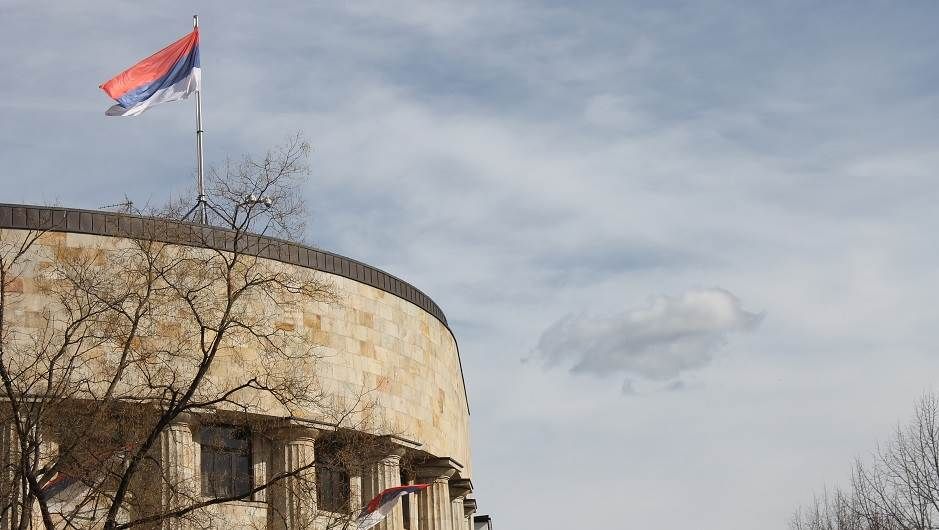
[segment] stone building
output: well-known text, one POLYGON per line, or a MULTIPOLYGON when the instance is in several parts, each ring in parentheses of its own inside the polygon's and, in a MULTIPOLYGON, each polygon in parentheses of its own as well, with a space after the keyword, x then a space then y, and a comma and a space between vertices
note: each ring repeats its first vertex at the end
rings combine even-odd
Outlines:
MULTIPOLYGON (((164 480, 172 476, 194 499, 236 496, 291 470, 303 469, 303 476, 315 477, 316 489, 310 492, 311 504, 302 507, 290 478, 237 500, 205 507, 202 526, 213 528, 325 528, 342 513, 354 513, 380 490, 406 483, 426 483, 431 486, 401 502, 378 528, 385 530, 473 530, 477 501, 473 494, 469 428, 470 415, 457 342, 440 307, 416 287, 370 265, 322 250, 271 238, 252 239, 252 258, 279 271, 312 273, 335 289, 336 301, 306 301, 291 313, 278 316, 277 330, 310 340, 319 353, 315 376, 331 398, 349 401, 361 398, 360 389, 367 387, 372 419, 359 434, 311 409, 287 410, 258 397, 250 410, 227 410, 224 403, 178 414, 160 433, 152 453, 164 480), (343 440, 372 440, 362 465, 342 467, 334 457, 344 451, 343 440), (303 520, 304 510, 327 515, 303 520)), ((129 247, 128 241, 142 238, 182 249, 192 248, 221 255, 231 251, 231 230, 115 213, 52 207, 0 205, 0 239, 9 242, 36 235, 17 277, 6 283, 9 325, 21 330, 38 329, 50 302, 38 276, 66 256, 87 256, 107 271, 109 252, 129 247)), ((54 422, 42 426, 45 458, 54 460, 58 446, 68 443, 54 422)), ((252 357, 237 351, 212 369, 222 372, 251 370, 252 357)), ((16 444, 1 436, 5 470, 16 464, 16 444)), ((191 521, 161 521, 162 527, 192 527, 191 521)), ((157 496, 166 508, 166 487, 157 496)), ((9 516, 5 511, 0 526, 5 527, 9 516)))

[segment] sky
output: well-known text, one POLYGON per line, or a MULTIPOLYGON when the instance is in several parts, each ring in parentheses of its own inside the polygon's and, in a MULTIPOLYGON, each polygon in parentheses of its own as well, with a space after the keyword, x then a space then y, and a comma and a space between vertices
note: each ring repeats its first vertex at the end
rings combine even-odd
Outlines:
POLYGON ((194 177, 193 102, 163 104, 136 118, 105 118, 110 101, 97 85, 189 31, 193 9, 201 16, 206 162, 262 152, 299 130, 312 142, 309 241, 379 267, 420 287, 443 308, 460 345, 470 403, 475 495, 496 528, 785 529, 792 512, 824 487, 845 483, 854 458, 865 458, 911 411, 918 396, 935 389, 939 363, 938 184, 939 5, 933 2, 787 1, 377 2, 280 2, 274 8, 255 2, 69 2, 0 0, 0 182, 3 201, 93 208, 131 200, 158 205, 191 187, 194 177))

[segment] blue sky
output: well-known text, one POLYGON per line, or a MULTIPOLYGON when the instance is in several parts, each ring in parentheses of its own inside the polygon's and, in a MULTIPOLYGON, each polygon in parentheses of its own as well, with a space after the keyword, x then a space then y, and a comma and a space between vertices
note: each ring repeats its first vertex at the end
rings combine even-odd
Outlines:
POLYGON ((939 49, 935 37, 939 6, 929 2, 429 2, 281 3, 275 9, 248 2, 85 3, 0 0, 0 148, 4 202, 49 203, 91 208, 123 201, 160 203, 192 186, 194 159, 192 102, 163 105, 136 119, 104 118, 109 101, 97 84, 188 31, 193 8, 201 14, 207 161, 261 152, 299 129, 313 142, 309 240, 383 268, 421 287, 443 307, 460 342, 471 404, 476 495, 499 528, 784 529, 792 511, 824 486, 842 483, 856 455, 863 458, 935 383, 939 360, 936 188, 939 49))

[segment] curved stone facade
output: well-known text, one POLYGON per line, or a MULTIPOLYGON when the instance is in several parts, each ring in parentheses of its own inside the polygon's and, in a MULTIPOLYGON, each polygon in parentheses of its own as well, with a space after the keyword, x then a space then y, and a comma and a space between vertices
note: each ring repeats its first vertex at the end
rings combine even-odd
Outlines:
POLYGON ((343 301, 340 305, 317 303, 302 315, 303 325, 312 331, 329 352, 324 360, 329 366, 329 374, 321 376, 329 379, 335 389, 367 387, 377 392, 381 416, 390 422, 402 435, 422 444, 422 449, 432 454, 452 457, 468 469, 471 464, 469 445, 469 417, 456 341, 450 331, 443 323, 413 304, 379 289, 348 279, 334 276, 333 281, 343 301))
MULTIPOLYGON (((318 348, 317 378, 330 394, 351 399, 366 388, 374 400, 377 420, 370 435, 393 434, 402 444, 436 462, 430 465, 458 470, 454 478, 470 486, 453 499, 454 506, 471 488, 471 459, 469 443, 469 410, 457 343, 440 308, 420 290, 389 274, 361 262, 321 250, 270 238, 255 238, 258 257, 278 268, 299 268, 317 271, 338 295, 338 302, 309 301, 278 323, 283 329, 309 338, 318 348)), ((23 298, 22 309, 38 311, 44 304, 32 276, 45 261, 64 252, 99 252, 122 247, 129 237, 140 237, 145 233, 166 243, 226 251, 231 243, 229 231, 213 227, 127 215, 73 209, 9 205, 0 205, 0 228, 6 235, 25 230, 47 230, 36 242, 33 270, 27 269, 13 289, 23 298)), ((413 514, 415 525, 408 528, 439 528, 441 515, 413 514)), ((317 412, 272 410, 257 411, 275 417, 292 416, 317 420, 317 412)), ((462 501, 445 515, 453 519, 444 526, 456 530, 464 509, 462 501)), ((443 473, 431 478, 446 481, 443 473)), ((29 314, 21 321, 29 323, 29 314)), ((243 509, 258 510, 255 505, 243 509)))

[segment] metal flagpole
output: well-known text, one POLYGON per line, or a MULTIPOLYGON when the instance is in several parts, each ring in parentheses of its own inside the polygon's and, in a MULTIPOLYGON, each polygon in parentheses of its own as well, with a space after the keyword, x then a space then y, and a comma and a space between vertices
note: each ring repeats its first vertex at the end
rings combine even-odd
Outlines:
MULTIPOLYGON (((206 206, 207 202, 205 192, 204 183, 203 140, 202 106, 201 85, 200 79, 200 86, 196 93, 196 112, 197 126, 196 130, 197 164, 198 192, 197 205, 199 222, 202 224, 207 224, 207 211, 206 206)), ((198 29, 199 25, 198 20, 198 15, 193 15, 193 25, 194 29, 198 29)))

